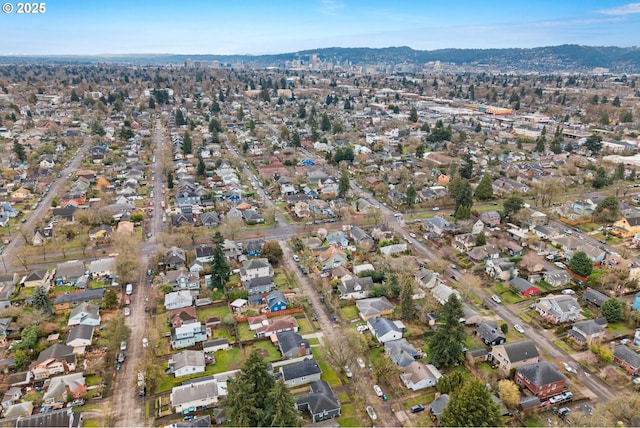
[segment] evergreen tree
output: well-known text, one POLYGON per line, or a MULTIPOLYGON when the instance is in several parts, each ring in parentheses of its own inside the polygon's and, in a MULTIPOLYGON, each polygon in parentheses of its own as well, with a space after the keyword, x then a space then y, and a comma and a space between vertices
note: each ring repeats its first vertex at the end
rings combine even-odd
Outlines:
POLYGON ((441 426, 450 427, 491 427, 500 426, 502 422, 499 406, 493 401, 490 391, 484 383, 478 379, 472 378, 459 390, 453 393, 440 419, 441 426))
POLYGON ((174 185, 172 172, 171 174, 170 170, 167 174, 167 186, 169 189, 173 189, 174 185))
POLYGON ((601 136, 597 134, 592 134, 594 135, 589 136, 584 144, 585 147, 593 153, 591 154, 597 155, 600 151, 602 148, 602 138, 601 136))
POLYGON ((177 127, 182 127, 180 126, 186 125, 186 121, 182 112, 180 109, 177 109, 175 116, 175 123, 177 127))
POLYGON ((535 150, 536 152, 541 153, 545 151, 545 148, 546 140, 544 136, 541 136, 536 139, 536 143, 535 150))
POLYGON ((596 169, 596 175, 592 183, 592 184, 594 188, 599 189, 604 187, 609 184, 609 179, 607 175, 605 168, 601 166, 596 169))
POLYGON ((188 131, 184 133, 182 145, 182 150, 184 154, 191 154, 192 152, 192 140, 188 131))
POLYGON ((487 243, 487 239, 486 235, 482 232, 481 232, 477 235, 476 236, 476 240, 475 245, 478 246, 482 246, 486 244, 487 243))
POLYGON ((514 195, 505 200, 503 206, 503 212, 507 217, 518 212, 524 205, 524 200, 519 195, 514 195))
POLYGON ((14 153, 17 157, 21 163, 25 162, 27 158, 27 157, 24 146, 17 140, 15 140, 13 144, 13 149, 14 153))
POLYGON ((493 194, 492 181, 490 174, 485 173, 475 190, 475 197, 480 200, 489 200, 493 198, 493 194))
POLYGON ((347 169, 346 168, 342 168, 341 176, 339 180, 338 187, 338 197, 341 198, 345 198, 345 197, 347 193, 350 188, 349 173, 347 169))
POLYGON ((274 377, 268 372, 266 364, 254 348, 233 381, 228 386, 228 395, 224 402, 224 406, 227 412, 228 419, 233 426, 271 426, 274 414, 272 395, 275 385, 274 377))
POLYGON ((290 390, 283 380, 279 379, 275 384, 268 397, 271 404, 270 426, 275 427, 294 427, 299 425, 300 418, 296 408, 296 401, 290 390))
POLYGON ((415 107, 412 107, 410 111, 409 118, 408 118, 411 123, 417 123, 418 121, 418 115, 417 111, 415 107))
POLYGON ((296 131, 294 131, 291 140, 291 145, 295 147, 301 147, 301 142, 299 133, 296 131))
POLYGON ((213 252, 211 264, 211 268, 213 284, 213 288, 218 288, 221 290, 223 290, 230 277, 231 271, 223 251, 222 244, 216 244, 213 248, 213 252))
POLYGON ((461 177, 467 179, 471 179, 471 178, 473 174, 473 162, 470 154, 466 153, 463 157, 463 163, 460 168, 459 171, 461 177))
POLYGON ((440 311, 439 324, 437 329, 429 341, 429 347, 431 355, 431 362, 438 367, 451 367, 459 363, 463 357, 463 350, 462 348, 466 335, 464 328, 460 320, 464 315, 461 303, 455 294, 452 294, 440 311))
POLYGON ((201 155, 199 153, 198 158, 198 163, 196 173, 199 177, 205 177, 206 173, 206 167, 203 159, 201 155))
POLYGON ((409 276, 404 276, 402 282, 401 290, 400 295, 400 315, 403 320, 410 320, 414 318, 415 310, 414 312, 413 293, 413 285, 409 276))
POLYGON ((415 155, 417 159, 422 159, 424 155, 425 151, 426 148, 424 144, 419 144, 416 149, 415 155))
POLYGON ((415 203, 415 202, 417 195, 417 191, 415 187, 411 184, 410 184, 407 189, 406 194, 406 204, 409 209, 411 209, 415 203))
POLYGON ((321 120, 321 130, 325 132, 327 132, 331 130, 331 122, 329 116, 328 117, 327 113, 323 113, 321 120))
POLYGON ((455 206, 454 217, 459 220, 462 220, 470 218, 471 210, 473 203, 473 198, 472 191, 470 185, 467 181, 463 181, 463 185, 460 190, 455 200, 455 206))
POLYGON ((33 306, 38 309, 42 309, 43 310, 50 315, 53 314, 53 305, 52 301, 44 287, 37 287, 33 294, 33 306))
POLYGON ((562 147, 561 143, 562 139, 560 138, 555 138, 555 136, 551 143, 550 148, 550 149, 554 154, 558 154, 562 153, 562 147))
POLYGON ((577 275, 584 277, 588 277, 591 273, 593 269, 593 263, 591 259, 587 255, 584 251, 579 251, 574 254, 569 263, 569 269, 577 275))
POLYGON ((608 298, 602 305, 601 309, 602 315, 606 318, 608 323, 616 323, 622 321, 624 318, 624 308, 622 302, 615 298, 608 298))

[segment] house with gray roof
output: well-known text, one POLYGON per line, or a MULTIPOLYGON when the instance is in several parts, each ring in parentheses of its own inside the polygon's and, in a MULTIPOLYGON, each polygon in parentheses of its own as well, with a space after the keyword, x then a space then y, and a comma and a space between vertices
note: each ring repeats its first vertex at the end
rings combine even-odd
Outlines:
POLYGON ((288 387, 293 387, 319 381, 322 372, 316 360, 309 358, 305 358, 304 360, 291 364, 282 366, 280 370, 280 375, 282 376, 283 380, 288 387))
POLYGON ((371 277, 343 277, 342 281, 337 287, 340 292, 340 299, 353 300, 366 298, 375 286, 371 277))
POLYGON ((105 288, 98 288, 96 289, 89 289, 85 291, 74 293, 67 293, 56 296, 54 300, 54 306, 57 312, 73 307, 83 302, 88 302, 102 299, 105 292, 105 288))
POLYGON ((529 364, 537 363, 539 360, 539 354, 533 340, 525 340, 493 346, 489 355, 489 360, 494 362, 503 373, 509 373, 512 368, 517 368, 529 364))
POLYGON ((10 299, 14 292, 19 278, 18 274, 15 272, 9 273, 0 274, 0 310, 6 309, 12 305, 10 299))
POLYGON ((189 290, 181 290, 165 294, 164 305, 167 310, 171 310, 183 308, 193 305, 193 296, 189 290))
POLYGON ((486 346, 493 346, 502 344, 506 342, 506 336, 502 332, 494 323, 484 322, 478 325, 475 331, 475 334, 482 339, 486 346))
POLYGON ((61 281, 62 283, 75 285, 76 281, 85 274, 85 266, 84 261, 76 260, 70 260, 57 265, 55 274, 56 282, 61 281))
POLYGON ((600 343, 606 337, 606 328, 607 322, 606 318, 602 317, 595 320, 587 320, 575 323, 570 330, 567 331, 568 337, 576 343, 580 345, 589 345, 593 343, 600 343))
POLYGON ((393 304, 386 299, 386 297, 379 297, 377 298, 371 298, 363 299, 356 301, 356 305, 359 311, 361 318, 365 321, 372 317, 388 315, 392 314, 395 308, 393 304))
POLYGON ((372 317, 368 319, 367 324, 371 333, 380 343, 384 344, 384 343, 402 338, 402 330, 397 323, 384 317, 372 317))
POLYGON ((284 359, 288 359, 307 356, 311 355, 311 349, 308 340, 303 338, 300 334, 291 330, 278 332, 276 334, 277 344, 283 358, 284 359))
POLYGON ((170 395, 171 404, 174 409, 175 413, 182 414, 185 410, 194 409, 210 408, 216 404, 222 399, 228 395, 226 381, 220 381, 215 378, 209 377, 195 380, 173 388, 170 395))
POLYGON ((175 269, 182 266, 186 265, 186 255, 184 250, 175 246, 171 246, 165 253, 163 258, 163 262, 165 267, 171 269, 175 269))
POLYGON ((614 362, 621 366, 622 368, 630 374, 636 376, 640 371, 640 354, 637 353, 632 349, 626 345, 621 344, 614 347, 614 362))
POLYGON ((555 269, 545 272, 543 275, 544 281, 554 287, 561 287, 566 285, 570 283, 572 276, 565 270, 555 269))
POLYGON ((368 248, 372 248, 374 244, 373 238, 361 228, 354 225, 350 230, 350 235, 356 244, 362 247, 368 248))
POLYGON ((191 375, 204 372, 206 365, 204 352, 200 350, 184 350, 171 356, 168 363, 170 372, 173 373, 175 378, 191 375))
POLYGON ((332 390, 328 383, 322 380, 317 380, 311 384, 309 393, 304 394, 296 398, 296 406, 299 411, 308 411, 314 424, 318 422, 340 416, 341 412, 341 405, 338 398, 332 390))
POLYGON ((540 399, 545 399, 551 396, 556 395, 565 390, 567 386, 567 378, 552 364, 545 361, 526 365, 517 368, 514 379, 515 383, 529 390, 540 399))
POLYGON ((108 257, 106 258, 99 259, 90 262, 88 270, 94 279, 107 276, 115 274, 115 257, 108 257))
POLYGON ((41 380, 57 374, 73 372, 76 368, 76 357, 73 347, 60 343, 56 343, 40 352, 37 359, 31 366, 31 371, 35 380, 41 380))
POLYGON ((610 298, 610 297, 592 288, 587 288, 585 292, 583 293, 582 298, 585 301, 599 308, 601 307, 604 302, 610 298))
POLYGON ((450 397, 448 394, 441 394, 430 403, 429 408, 430 413, 438 422, 448 404, 450 397))
POLYGON ((455 229, 455 225, 454 225, 442 217, 436 216, 425 221, 423 224, 424 229, 429 232, 437 236, 442 236, 445 232, 451 231, 455 229))
POLYGON ((509 285, 516 289, 521 296, 527 297, 535 295, 539 293, 539 289, 527 280, 523 278, 519 277, 515 277, 509 281, 509 285))
POLYGON ((74 399, 78 399, 84 397, 87 392, 86 380, 82 372, 78 373, 73 373, 66 375, 54 377, 47 381, 48 385, 43 397, 43 406, 48 407, 52 407, 58 405, 64 405, 69 398, 74 399))
POLYGON ((545 319, 550 322, 555 324, 576 321, 580 316, 581 308, 577 300, 572 295, 557 295, 549 294, 539 299, 535 304, 535 310, 545 319))
POLYGON ((431 270, 422 267, 418 269, 418 270, 414 278, 420 287, 430 289, 443 282, 441 274, 431 270))
POLYGON ((68 322, 68 326, 83 325, 95 326, 99 326, 101 321, 99 310, 99 305, 90 303, 84 303, 84 302, 72 309, 69 318, 68 322))
POLYGON ((384 350, 391 360, 400 367, 405 367, 413 362, 419 356, 417 349, 409 342, 404 338, 396 340, 388 341, 384 343, 384 350))

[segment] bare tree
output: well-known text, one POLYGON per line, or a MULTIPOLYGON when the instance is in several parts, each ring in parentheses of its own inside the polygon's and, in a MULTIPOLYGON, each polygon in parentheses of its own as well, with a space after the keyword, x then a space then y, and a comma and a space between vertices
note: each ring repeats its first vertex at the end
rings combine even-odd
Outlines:
POLYGON ((28 267, 31 254, 30 253, 29 248, 25 246, 21 246, 14 251, 14 260, 22 266, 23 266, 25 270, 28 270, 28 267))
POLYGON ((116 267, 116 271, 122 284, 133 282, 137 279, 140 273, 141 264, 141 260, 140 256, 141 252, 141 243, 137 237, 133 236, 128 236, 117 234, 115 243, 117 255, 115 261, 116 267))
POLYGON ((237 217, 227 217, 224 221, 220 228, 221 233, 228 239, 235 240, 246 227, 244 222, 241 218, 237 217))

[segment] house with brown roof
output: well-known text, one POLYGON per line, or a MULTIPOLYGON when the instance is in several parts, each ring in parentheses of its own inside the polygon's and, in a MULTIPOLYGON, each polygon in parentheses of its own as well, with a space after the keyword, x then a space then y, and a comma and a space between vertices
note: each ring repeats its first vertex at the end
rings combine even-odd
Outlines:
POLYGON ((171 327, 175 328, 180 327, 184 324, 197 323, 198 319, 195 306, 189 306, 185 307, 172 310, 170 315, 169 320, 171 327))
POLYGON ((256 331, 256 337, 260 338, 263 337, 269 337, 279 332, 287 331, 291 331, 298 332, 298 325, 297 321, 294 317, 290 316, 282 316, 284 317, 273 318, 267 319, 256 331))

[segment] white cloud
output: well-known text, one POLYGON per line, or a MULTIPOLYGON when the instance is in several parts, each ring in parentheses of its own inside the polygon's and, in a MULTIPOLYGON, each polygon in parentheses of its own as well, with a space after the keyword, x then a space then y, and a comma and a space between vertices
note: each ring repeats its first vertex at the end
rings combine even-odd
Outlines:
POLYGON ((640 3, 631 3, 626 5, 618 7, 607 9, 599 11, 604 14, 611 15, 621 15, 636 14, 640 14, 640 3))
POLYGON ((321 0, 321 6, 320 13, 331 16, 336 16, 345 6, 344 4, 336 0, 321 0))

